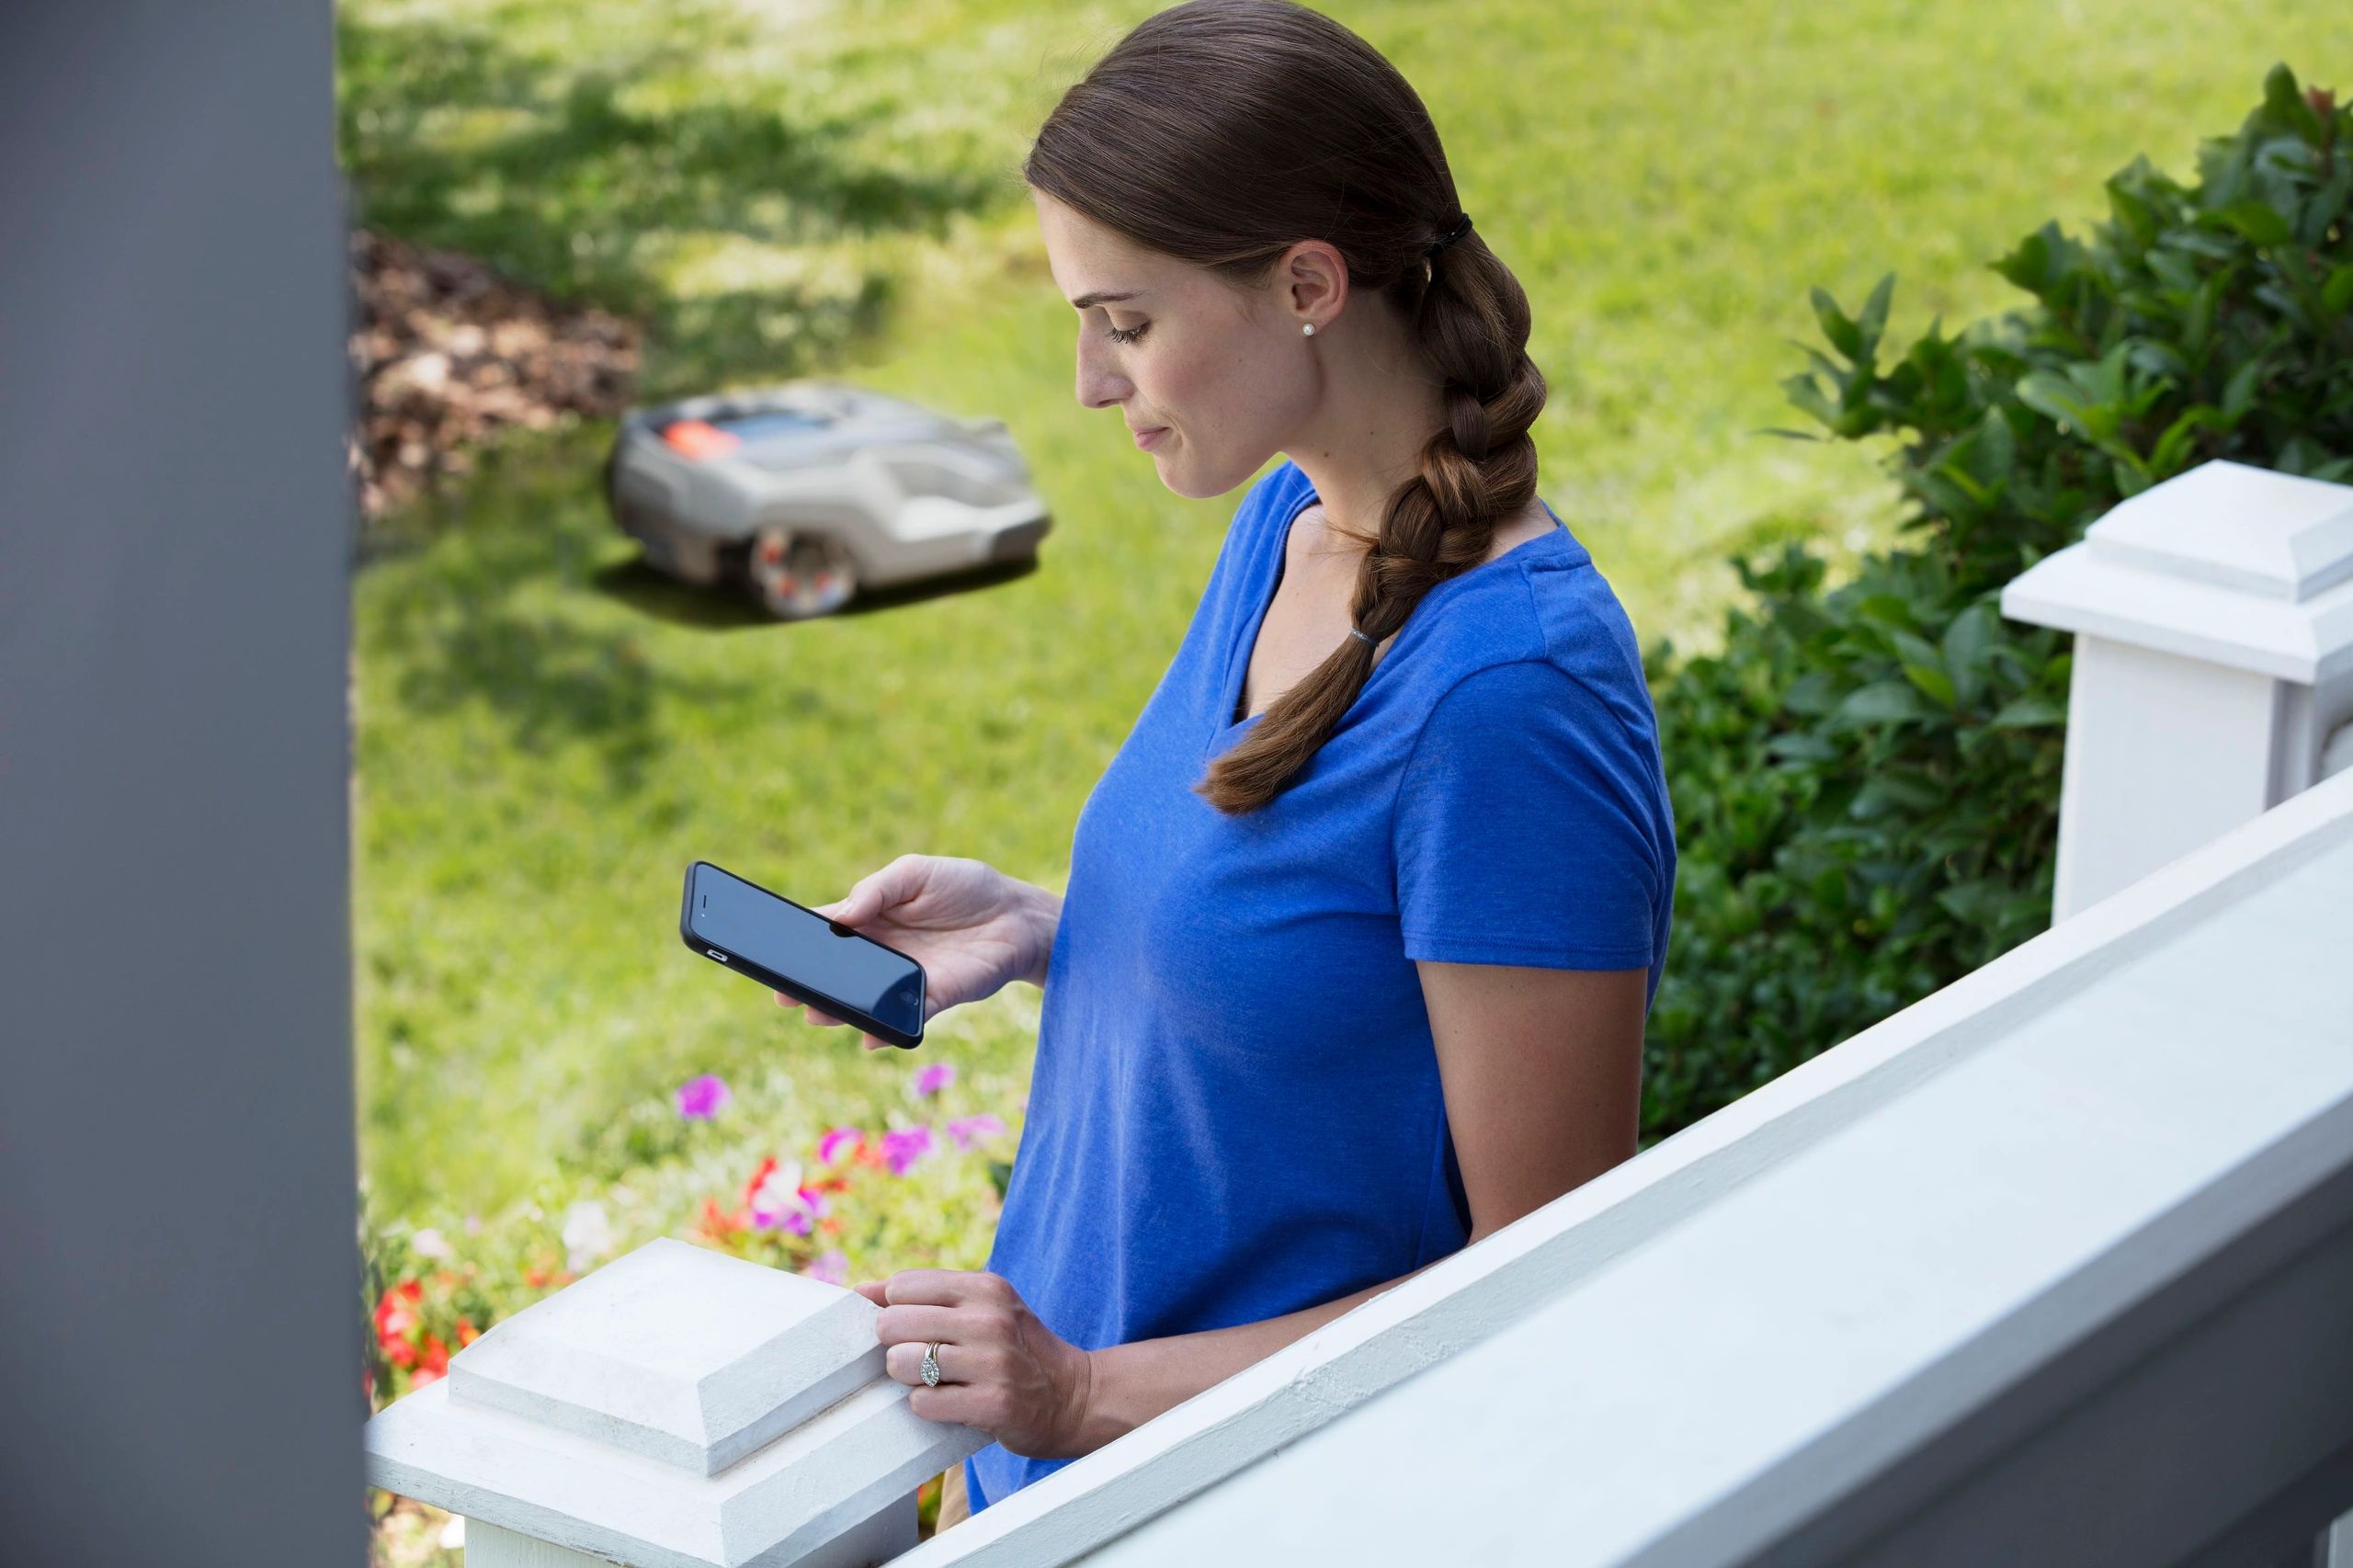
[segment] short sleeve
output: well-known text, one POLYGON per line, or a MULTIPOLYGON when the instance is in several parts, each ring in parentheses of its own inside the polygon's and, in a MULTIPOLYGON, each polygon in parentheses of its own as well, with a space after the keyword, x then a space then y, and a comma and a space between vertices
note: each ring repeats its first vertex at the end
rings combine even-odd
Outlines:
POLYGON ((1663 790, 1646 691, 1631 714, 1586 683, 1547 660, 1490 665, 1465 677, 1440 698, 1426 722, 1401 777, 1392 824, 1399 912, 1405 953, 1410 959, 1597 970, 1654 967, 1668 873, 1661 845, 1663 790))

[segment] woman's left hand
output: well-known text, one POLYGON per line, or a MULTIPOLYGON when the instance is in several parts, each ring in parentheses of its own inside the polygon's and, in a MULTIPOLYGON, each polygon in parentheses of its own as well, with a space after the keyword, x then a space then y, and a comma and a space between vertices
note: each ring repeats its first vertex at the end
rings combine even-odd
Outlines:
POLYGON ((860 1282, 853 1288, 882 1309, 876 1324, 889 1376, 912 1387, 909 1407, 925 1419, 967 1425, 986 1432, 1011 1453, 1032 1458, 1069 1458, 1080 1454, 1094 1367, 1089 1354, 1048 1331, 1008 1281, 991 1272, 908 1268, 881 1281, 860 1282), (938 1384, 926 1387, 920 1374, 921 1362, 931 1343, 938 1342, 938 1384))

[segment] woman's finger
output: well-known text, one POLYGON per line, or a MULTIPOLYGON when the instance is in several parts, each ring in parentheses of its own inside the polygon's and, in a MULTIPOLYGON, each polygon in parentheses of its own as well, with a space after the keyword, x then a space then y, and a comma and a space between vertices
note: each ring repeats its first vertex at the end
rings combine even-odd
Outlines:
POLYGON ((801 1007, 804 1011, 806 1021, 819 1026, 838 1026, 842 1021, 804 1004, 798 999, 779 991, 773 994, 779 1005, 787 1007, 801 1007))
POLYGON ((996 1304, 1006 1289, 1005 1280, 983 1270, 963 1270, 935 1267, 918 1267, 897 1270, 885 1282, 889 1300, 896 1306, 932 1305, 949 1307, 973 1303, 996 1304))
POLYGON ((908 1408, 915 1415, 928 1421, 972 1426, 984 1431, 989 1428, 981 1425, 990 1407, 986 1392, 972 1385, 943 1382, 937 1388, 915 1386, 907 1396, 908 1408))
MULTIPOLYGON (((934 1341, 908 1341, 892 1345, 886 1352, 885 1371, 892 1380, 912 1386, 925 1386, 920 1365, 934 1341)), ((936 1354, 940 1376, 939 1387, 976 1381, 973 1352, 953 1342, 939 1341, 936 1354)))
POLYGON ((931 1303, 902 1303, 886 1306, 876 1321, 876 1336, 886 1344, 915 1342, 919 1360, 923 1343, 934 1341, 963 1341, 974 1337, 974 1324, 969 1319, 959 1319, 957 1308, 931 1303))

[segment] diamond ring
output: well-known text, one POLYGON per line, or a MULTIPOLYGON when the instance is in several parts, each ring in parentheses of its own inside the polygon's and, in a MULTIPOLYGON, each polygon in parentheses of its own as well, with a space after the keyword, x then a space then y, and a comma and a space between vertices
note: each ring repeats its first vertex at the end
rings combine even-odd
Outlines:
POLYGON ((919 1369, 926 1386, 936 1387, 940 1380, 940 1369, 937 1358, 938 1342, 932 1342, 928 1346, 919 1369))

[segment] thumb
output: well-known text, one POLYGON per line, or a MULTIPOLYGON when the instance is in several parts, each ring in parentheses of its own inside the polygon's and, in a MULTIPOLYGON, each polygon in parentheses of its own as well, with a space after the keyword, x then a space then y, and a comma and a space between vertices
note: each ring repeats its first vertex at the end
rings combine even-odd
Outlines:
POLYGON ((876 916, 887 903, 894 903, 907 897, 903 872, 907 858, 903 858, 858 881, 846 896, 825 905, 814 906, 820 914, 847 926, 858 926, 876 916))
POLYGON ((853 926, 871 915, 873 899, 865 882, 861 882, 844 897, 826 903, 813 906, 815 912, 827 918, 853 926))

